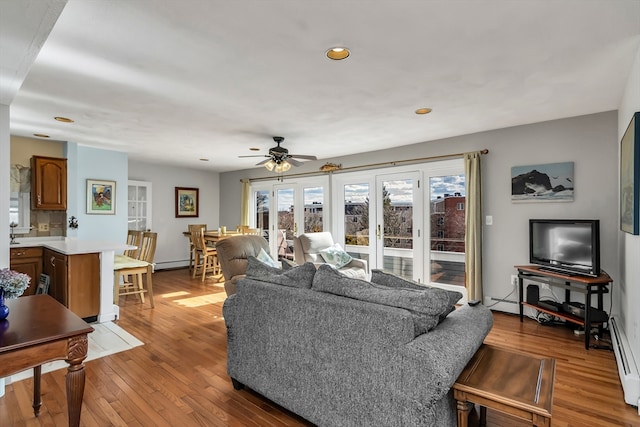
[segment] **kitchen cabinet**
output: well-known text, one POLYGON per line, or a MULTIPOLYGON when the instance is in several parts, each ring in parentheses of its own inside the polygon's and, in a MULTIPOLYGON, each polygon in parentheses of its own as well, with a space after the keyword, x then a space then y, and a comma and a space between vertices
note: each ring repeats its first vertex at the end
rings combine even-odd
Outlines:
POLYGON ((66 210, 67 206, 67 159, 59 158, 36 156, 31 157, 31 190, 32 209, 39 210, 66 210))
POLYGON ((43 258, 43 271, 50 276, 50 283, 49 294, 77 315, 84 319, 91 318, 92 320, 98 316, 100 309, 100 253, 88 253, 67 255, 44 247, 43 258))
POLYGON ((35 294, 38 286, 40 275, 42 273, 43 255, 43 247, 21 247, 19 248, 10 248, 10 269, 30 276, 31 280, 28 288, 24 291, 23 296, 31 295, 35 294))

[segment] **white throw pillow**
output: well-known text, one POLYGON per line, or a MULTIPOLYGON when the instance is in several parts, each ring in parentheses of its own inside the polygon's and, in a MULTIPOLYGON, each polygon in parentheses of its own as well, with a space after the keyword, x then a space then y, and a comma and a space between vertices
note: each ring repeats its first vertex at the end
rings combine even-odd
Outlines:
POLYGON ((262 247, 259 253, 256 258, 257 259, 263 263, 269 266, 276 268, 281 268, 281 265, 271 258, 271 257, 262 247))
POLYGON ((352 261, 352 257, 344 251, 339 243, 335 243, 335 244, 327 248, 320 251, 320 253, 325 262, 331 266, 337 269, 341 268, 348 264, 352 261))

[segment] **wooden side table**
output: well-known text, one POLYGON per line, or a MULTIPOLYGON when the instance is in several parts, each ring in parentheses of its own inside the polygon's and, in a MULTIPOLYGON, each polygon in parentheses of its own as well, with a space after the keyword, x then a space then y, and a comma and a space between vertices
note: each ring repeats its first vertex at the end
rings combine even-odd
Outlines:
POLYGON ((10 310, 9 318, 0 322, 0 378, 31 368, 34 370, 34 415, 38 417, 41 404, 40 380, 42 364, 50 361, 64 359, 69 365, 66 377, 66 389, 68 409, 69 426, 79 426, 85 379, 84 362, 88 349, 88 336, 94 329, 72 312, 48 295, 42 294, 7 300, 6 303, 10 310))
POLYGON ((486 425, 486 407, 529 421, 535 427, 550 427, 555 368, 555 360, 551 358, 543 358, 500 349, 489 345, 483 345, 476 353, 453 386, 458 412, 458 427, 467 427, 469 414, 474 403, 480 405, 480 426, 486 425))

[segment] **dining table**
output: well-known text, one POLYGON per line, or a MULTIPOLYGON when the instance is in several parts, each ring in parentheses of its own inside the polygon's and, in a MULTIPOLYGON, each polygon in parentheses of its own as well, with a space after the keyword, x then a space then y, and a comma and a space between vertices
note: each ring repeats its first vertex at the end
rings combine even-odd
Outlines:
MULTIPOLYGON (((238 231, 234 230, 230 231, 228 230, 223 233, 217 230, 205 230, 204 234, 206 242, 215 244, 217 242, 221 240, 229 237, 242 235, 242 233, 238 231)), ((190 233, 188 231, 183 232, 183 236, 190 237, 190 233)))

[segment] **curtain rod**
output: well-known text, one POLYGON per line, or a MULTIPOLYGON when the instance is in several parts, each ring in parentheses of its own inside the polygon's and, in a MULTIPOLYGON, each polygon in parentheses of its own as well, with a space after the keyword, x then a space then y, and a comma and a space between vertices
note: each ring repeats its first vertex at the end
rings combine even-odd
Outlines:
MULTIPOLYGON (((456 158, 464 156, 465 153, 455 153, 457 154, 440 155, 413 159, 401 160, 377 163, 341 168, 334 171, 313 171, 294 174, 281 175, 248 179, 249 182, 276 180, 280 180, 284 178, 292 178, 340 173, 358 170, 363 170, 377 168, 385 166, 395 166, 420 163, 424 162, 456 158)), ((488 149, 479 150, 479 153, 485 155, 489 153, 488 149)))

